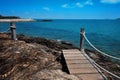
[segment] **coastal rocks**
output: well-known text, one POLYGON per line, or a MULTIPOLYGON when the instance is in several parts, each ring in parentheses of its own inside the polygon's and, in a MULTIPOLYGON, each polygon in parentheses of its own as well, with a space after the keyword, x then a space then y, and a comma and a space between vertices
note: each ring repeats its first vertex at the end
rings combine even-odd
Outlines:
POLYGON ((71 46, 74 46, 69 42, 64 41, 60 40, 58 40, 56 41, 60 44, 63 44, 71 46))
POLYGON ((22 35, 18 35, 18 40, 22 40, 28 43, 35 43, 43 45, 48 47, 49 48, 54 49, 60 51, 63 49, 73 49, 77 47, 74 47, 71 43, 63 41, 59 42, 54 40, 48 40, 44 38, 36 37, 30 37, 22 35))
MULTIPOLYGON (((56 42, 51 40, 52 41, 46 40, 48 39, 32 38, 28 38, 22 37, 24 41, 19 41, 21 40, 16 41, 10 40, 9 34, 0 34, 0 80, 38 80, 45 79, 54 80, 58 79, 58 80, 62 79, 63 80, 69 80, 67 79, 74 80, 79 80, 78 78, 72 75, 70 75, 60 70, 62 70, 62 66, 60 62, 61 58, 61 51, 59 51, 63 48, 62 45, 57 45, 60 44, 56 42), (37 76, 37 75, 41 75, 42 76, 37 76), (46 78, 47 76, 49 78, 46 78), (55 78, 53 77, 56 76, 55 78), (44 77, 45 75, 46 77, 44 77), (26 43, 27 42, 29 43, 26 43)), ((67 46, 66 48, 68 48, 67 46)))
POLYGON ((45 70, 47 69, 43 70, 39 72, 38 72, 31 77, 31 80, 82 80, 80 78, 73 75, 69 75, 64 72, 63 72, 60 70, 45 70), (51 73, 52 73, 52 74, 51 75, 51 73))
MULTIPOLYGON (((108 58, 104 56, 97 52, 89 50, 86 49, 85 52, 98 64, 102 67, 109 71, 118 76, 120 75, 120 64, 118 64, 112 61, 108 58)), ((119 79, 112 76, 106 72, 102 70, 103 74, 104 73, 108 80, 119 80, 119 79)))

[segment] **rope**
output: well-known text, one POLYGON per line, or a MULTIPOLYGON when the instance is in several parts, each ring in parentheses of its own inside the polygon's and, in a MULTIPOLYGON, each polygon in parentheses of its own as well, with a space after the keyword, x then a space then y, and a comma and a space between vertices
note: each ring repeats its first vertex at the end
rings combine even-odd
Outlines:
POLYGON ((6 31, 0 32, 2 33, 6 33, 10 31, 10 29, 9 27, 6 31))
POLYGON ((91 45, 90 46, 94 48, 95 50, 104 55, 117 60, 120 60, 120 58, 115 57, 107 54, 101 51, 94 46, 88 39, 85 34, 85 33, 86 32, 82 33, 87 42, 91 45))
POLYGON ((98 64, 86 54, 84 54, 90 61, 90 62, 94 64, 99 68, 113 76, 119 79, 120 79, 120 77, 116 75, 102 67, 98 64))
POLYGON ((83 55, 88 58, 88 61, 89 59, 90 63, 92 63, 92 64, 98 71, 104 78, 106 80, 107 80, 107 78, 102 72, 100 69, 99 67, 98 69, 98 65, 97 67, 93 62, 92 60, 91 62, 91 58, 86 54, 85 53, 84 49, 83 51, 83 55))
MULTIPOLYGON (((97 66, 91 61, 91 58, 87 54, 86 55, 84 54, 84 56, 86 56, 89 59, 90 63, 92 63, 92 64, 104 78, 105 80, 107 80, 107 77, 102 72, 99 67, 97 66)), ((84 52, 85 53, 85 52, 84 52)))

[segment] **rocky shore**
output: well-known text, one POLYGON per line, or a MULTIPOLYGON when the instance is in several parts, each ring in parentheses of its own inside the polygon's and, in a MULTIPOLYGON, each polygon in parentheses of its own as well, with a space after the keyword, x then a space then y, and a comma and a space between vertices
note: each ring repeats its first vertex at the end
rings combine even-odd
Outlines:
MULTIPOLYGON (((67 69, 64 60, 63 61, 61 50, 64 49, 71 49, 76 48, 71 44, 62 41, 48 40, 44 38, 32 37, 30 37, 22 35, 18 35, 18 40, 16 41, 11 40, 10 34, 0 34, 0 80, 81 80, 80 77, 73 75, 68 74, 67 71, 67 69)), ((103 56, 94 51, 92 51, 85 49, 86 53, 93 59, 102 66, 107 69, 119 76, 120 74, 120 65, 119 65, 108 60, 103 56)), ((117 79, 104 72, 105 74, 108 78, 108 80, 117 80, 117 79)))
MULTIPOLYGON (((111 59, 107 57, 102 55, 99 53, 95 51, 90 51, 92 50, 85 49, 85 51, 89 56, 90 57, 98 64, 105 69, 109 71, 118 76, 120 76, 120 63, 119 65, 120 61, 116 62, 111 60, 111 59)), ((107 79, 108 80, 119 80, 119 79, 112 76, 106 72, 102 70, 102 71, 106 77, 107 79)))
POLYGON ((16 41, 11 40, 11 38, 9 34, 0 34, 0 80, 80 80, 79 78, 74 75, 70 75, 63 71, 64 70, 65 70, 62 64, 61 63, 61 49, 64 49, 75 48, 75 47, 67 45, 62 44, 57 42, 53 40, 48 40, 43 38, 39 38, 27 37, 22 35, 18 35, 18 40, 16 41))

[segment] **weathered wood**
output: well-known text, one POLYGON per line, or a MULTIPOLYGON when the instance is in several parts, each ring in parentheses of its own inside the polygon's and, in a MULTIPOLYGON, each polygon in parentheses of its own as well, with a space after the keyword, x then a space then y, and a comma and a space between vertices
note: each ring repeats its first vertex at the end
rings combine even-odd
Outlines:
POLYGON ((12 40, 17 40, 16 33, 16 27, 14 23, 12 22, 10 22, 11 35, 12 40))
POLYGON ((80 55, 76 53, 75 54, 71 53, 68 55, 69 54, 64 54, 64 56, 69 57, 73 56, 74 57, 83 56, 85 55, 80 54, 80 55))
POLYGON ((67 66, 68 69, 70 74, 74 74, 80 76, 81 79, 82 77, 82 80, 104 80, 104 79, 94 66, 91 64, 87 57, 86 57, 81 53, 82 52, 77 49, 72 50, 74 49, 69 49, 67 50, 63 50, 63 55, 65 59, 67 66))
POLYGON ((80 56, 74 57, 70 56, 72 57, 66 57, 65 56, 66 60, 71 60, 69 59, 76 60, 81 60, 82 58, 82 60, 87 58, 80 56))
MULTIPOLYGON (((98 74, 98 72, 93 68, 81 68, 77 69, 71 69, 69 70, 71 74, 78 74, 76 75, 83 74, 96 74, 94 73, 98 74)), ((86 77, 87 77, 87 76, 86 75, 86 77)), ((88 78, 88 80, 89 80, 89 79, 88 78)))
POLYGON ((93 66, 92 65, 88 63, 89 64, 83 64, 77 63, 75 64, 69 64, 68 67, 71 68, 75 69, 78 68, 76 69, 83 68, 87 68, 85 69, 89 68, 93 69, 93 66))
POLYGON ((17 40, 16 31, 15 21, 16 22, 25 22, 36 21, 32 19, 0 19, 0 22, 3 22, 1 23, 6 22, 10 22, 10 24, 11 36, 12 40, 17 40))
POLYGON ((82 59, 84 60, 70 60, 66 62, 69 64, 78 64, 76 63, 81 64, 88 64, 90 62, 87 60, 82 59))
POLYGON ((83 34, 84 32, 84 28, 81 28, 80 37, 80 50, 81 52, 84 48, 84 38, 83 34))
POLYGON ((95 74, 97 73, 93 74, 83 74, 77 75, 81 78, 83 79, 81 80, 103 80, 103 77, 99 74, 95 74))

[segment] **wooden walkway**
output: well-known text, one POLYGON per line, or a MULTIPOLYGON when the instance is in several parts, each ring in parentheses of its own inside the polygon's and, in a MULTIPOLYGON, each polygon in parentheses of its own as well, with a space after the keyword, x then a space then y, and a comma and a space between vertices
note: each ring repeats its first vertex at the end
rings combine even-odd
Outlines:
POLYGON ((70 74, 73 74, 79 76, 81 78, 83 79, 81 80, 104 80, 104 79, 94 66, 89 62, 88 58, 83 55, 78 49, 71 49, 67 50, 63 50, 63 55, 65 59, 68 69, 70 74))

